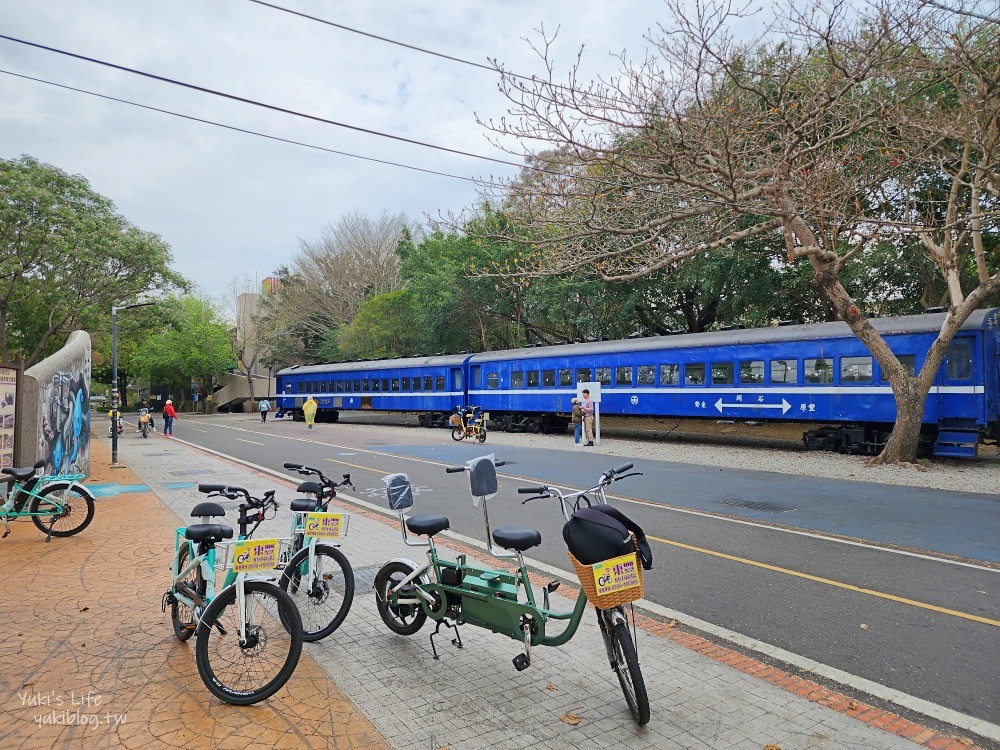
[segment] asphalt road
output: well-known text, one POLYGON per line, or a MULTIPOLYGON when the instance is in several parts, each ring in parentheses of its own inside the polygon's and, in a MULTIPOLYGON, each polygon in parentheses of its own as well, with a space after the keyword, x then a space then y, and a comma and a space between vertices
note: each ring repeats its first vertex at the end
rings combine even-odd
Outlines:
MULTIPOLYGON (((1000 690, 997 679, 1000 649, 1000 572, 974 564, 1000 562, 1000 498, 988 496, 648 461, 636 466, 645 475, 613 485, 612 503, 639 523, 653 541, 654 568, 646 577, 646 599, 939 705, 993 723, 1000 723, 1000 690), (823 537, 826 533, 871 542, 851 543, 823 537), (770 524, 779 524, 812 533, 791 533, 770 524), (965 564, 941 556, 966 558, 965 564)), ((336 477, 350 471, 361 499, 384 505, 383 475, 405 470, 417 490, 414 511, 447 514, 453 531, 482 540, 483 513, 472 504, 465 474, 445 475, 443 468, 492 451, 510 463, 500 470, 500 493, 489 502, 492 527, 507 523, 540 529, 544 544, 527 552, 530 557, 569 571, 561 530, 563 519, 555 501, 522 505, 516 487, 542 483, 580 489, 621 460, 582 452, 453 443, 444 430, 352 431, 350 425, 319 424, 309 433, 303 424, 280 421, 262 425, 253 417, 234 415, 181 421, 174 430, 184 440, 279 471, 288 460, 313 464, 336 477)))

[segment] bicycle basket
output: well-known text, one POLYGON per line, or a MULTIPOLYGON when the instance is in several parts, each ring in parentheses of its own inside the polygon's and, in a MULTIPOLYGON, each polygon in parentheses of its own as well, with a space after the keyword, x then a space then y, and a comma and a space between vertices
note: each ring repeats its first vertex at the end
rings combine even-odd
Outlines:
POLYGON ((461 417, 457 414, 452 414, 449 419, 449 425, 455 427, 462 427, 462 422, 461 417))
MULTIPOLYGON (((583 589, 591 603, 598 609, 608 609, 641 599, 644 595, 643 565, 637 550, 624 555, 592 564, 581 563, 571 552, 567 553, 583 589)), ((635 543, 635 534, 631 535, 635 543)))

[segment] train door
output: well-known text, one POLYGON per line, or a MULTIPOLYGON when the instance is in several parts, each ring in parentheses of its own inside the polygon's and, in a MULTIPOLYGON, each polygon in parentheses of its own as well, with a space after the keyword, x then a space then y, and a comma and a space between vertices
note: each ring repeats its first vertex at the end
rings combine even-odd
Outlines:
POLYGON ((451 390, 452 394, 450 399, 452 408, 465 405, 465 398, 466 390, 462 375, 462 368, 454 366, 451 370, 451 390))

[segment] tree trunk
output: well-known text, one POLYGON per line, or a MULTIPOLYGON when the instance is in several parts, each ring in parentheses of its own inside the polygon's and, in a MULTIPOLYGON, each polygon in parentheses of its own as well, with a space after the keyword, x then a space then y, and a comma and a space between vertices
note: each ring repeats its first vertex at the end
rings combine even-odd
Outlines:
POLYGON ((917 378, 905 376, 901 382, 891 383, 896 404, 896 420, 889 438, 881 453, 873 457, 866 462, 868 466, 905 463, 910 463, 915 460, 918 448, 925 402, 929 387, 922 387, 917 378))

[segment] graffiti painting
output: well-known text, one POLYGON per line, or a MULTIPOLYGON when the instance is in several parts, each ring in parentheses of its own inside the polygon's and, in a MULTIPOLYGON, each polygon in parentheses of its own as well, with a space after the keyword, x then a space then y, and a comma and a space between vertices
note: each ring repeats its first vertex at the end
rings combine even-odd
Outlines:
POLYGON ((90 358, 89 350, 77 370, 57 372, 41 389, 39 406, 40 414, 38 455, 47 459, 45 471, 50 474, 88 473, 90 449, 90 358))

